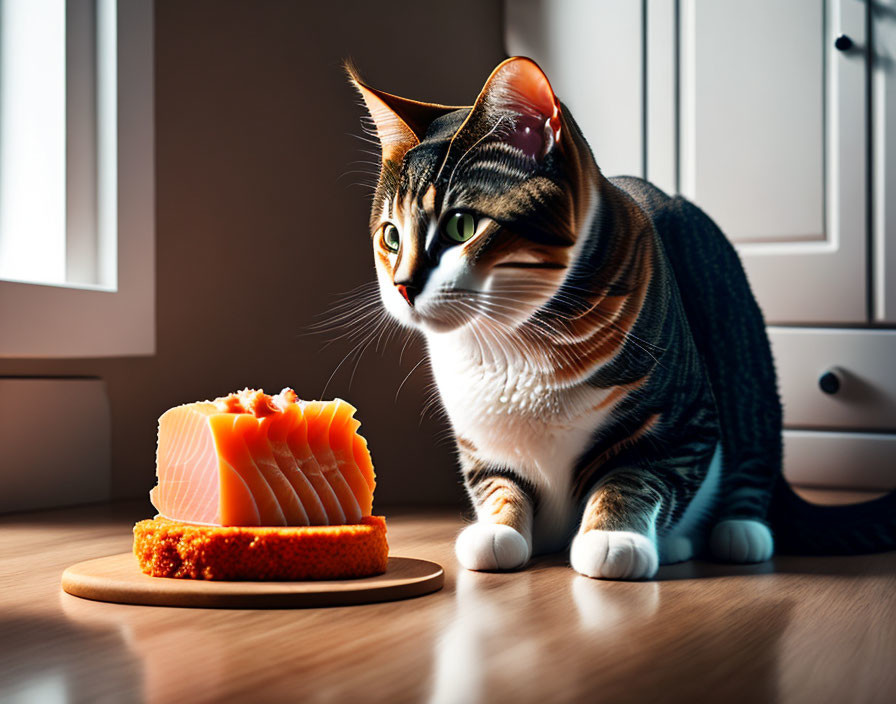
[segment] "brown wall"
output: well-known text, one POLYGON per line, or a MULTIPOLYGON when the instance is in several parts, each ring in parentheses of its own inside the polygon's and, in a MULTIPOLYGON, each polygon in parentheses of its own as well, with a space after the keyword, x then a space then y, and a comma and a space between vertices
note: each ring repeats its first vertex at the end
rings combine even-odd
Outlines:
MULTIPOLYGON (((0 360, 0 375, 91 374, 106 378, 112 406, 113 496, 143 496, 153 483, 156 418, 171 405, 218 395, 247 385, 276 391, 289 384, 305 397, 319 397, 329 374, 351 347, 342 341, 322 350, 326 337, 303 335, 309 325, 332 307, 336 295, 373 279, 373 266, 366 228, 369 199, 352 162, 366 157, 358 140, 360 107, 342 72, 341 61, 350 55, 373 85, 399 94, 446 103, 471 103, 491 69, 503 58, 500 0, 303 2, 156 0, 157 349, 153 358, 90 360, 0 360)), ((400 343, 393 342, 380 352, 366 352, 349 387, 350 365, 343 366, 328 387, 327 396, 339 395, 358 406, 363 433, 368 437, 379 475, 378 503, 453 503, 462 497, 451 444, 442 419, 420 416, 431 379, 425 364, 410 377, 395 402, 396 389, 424 352, 419 344, 410 345, 399 365, 400 343)))

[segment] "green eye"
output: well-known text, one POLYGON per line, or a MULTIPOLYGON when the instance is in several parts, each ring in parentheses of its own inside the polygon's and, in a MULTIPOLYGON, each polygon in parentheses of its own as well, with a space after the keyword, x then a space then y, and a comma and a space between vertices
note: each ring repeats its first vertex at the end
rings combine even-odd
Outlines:
POLYGON ((391 223, 387 223, 383 229, 383 241, 387 249, 393 252, 397 252, 400 244, 400 235, 396 226, 391 223))
POLYGON ((468 212, 456 211, 452 211, 448 216, 445 222, 444 229, 445 233, 450 240, 461 243, 467 241, 472 238, 476 231, 476 220, 474 216, 468 212))

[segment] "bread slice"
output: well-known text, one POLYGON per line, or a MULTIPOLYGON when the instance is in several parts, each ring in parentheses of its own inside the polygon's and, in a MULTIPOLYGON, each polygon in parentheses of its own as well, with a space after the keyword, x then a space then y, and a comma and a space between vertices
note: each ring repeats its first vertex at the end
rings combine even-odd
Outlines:
POLYGON ((381 516, 365 516, 359 523, 327 526, 253 527, 228 527, 188 524, 159 517, 138 522, 134 528, 134 552, 144 573, 154 577, 185 578, 215 580, 317 580, 365 577, 385 573, 388 555, 385 518, 381 516))

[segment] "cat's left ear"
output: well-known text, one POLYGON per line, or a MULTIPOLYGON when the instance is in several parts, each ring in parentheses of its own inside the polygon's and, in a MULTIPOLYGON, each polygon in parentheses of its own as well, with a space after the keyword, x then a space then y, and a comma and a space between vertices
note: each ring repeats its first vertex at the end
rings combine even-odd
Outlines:
POLYGON ((561 130, 561 107, 544 72, 534 61, 526 57, 512 57, 498 65, 487 80, 464 126, 458 131, 458 137, 463 133, 477 139, 492 129, 506 142, 518 148, 531 157, 541 159, 560 142, 561 130), (500 125, 501 120, 511 123, 507 130, 500 125))

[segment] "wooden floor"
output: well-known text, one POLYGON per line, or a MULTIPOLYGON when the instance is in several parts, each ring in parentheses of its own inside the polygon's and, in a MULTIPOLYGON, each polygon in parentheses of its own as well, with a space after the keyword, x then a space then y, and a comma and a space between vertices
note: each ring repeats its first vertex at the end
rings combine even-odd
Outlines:
POLYGON ((661 568, 657 581, 642 583, 602 582, 575 575, 561 558, 541 560, 522 573, 484 574, 459 571, 451 544, 462 522, 455 514, 389 513, 391 553, 440 561, 448 575, 443 592, 402 602, 329 609, 260 611, 184 609, 117 605, 83 600, 60 592, 59 575, 73 562, 129 550, 131 523, 146 516, 147 506, 117 505, 0 517, 0 701, 47 702, 460 702, 763 702, 896 702, 896 554, 843 558, 776 558, 773 563, 740 568, 696 563, 661 568))

